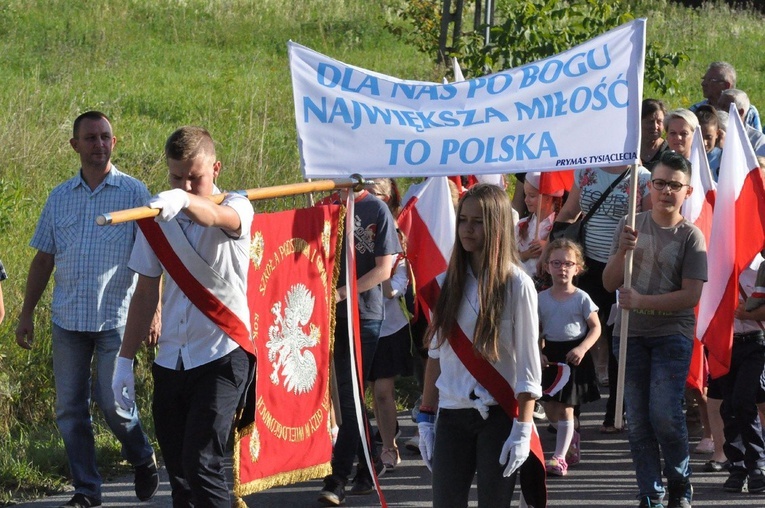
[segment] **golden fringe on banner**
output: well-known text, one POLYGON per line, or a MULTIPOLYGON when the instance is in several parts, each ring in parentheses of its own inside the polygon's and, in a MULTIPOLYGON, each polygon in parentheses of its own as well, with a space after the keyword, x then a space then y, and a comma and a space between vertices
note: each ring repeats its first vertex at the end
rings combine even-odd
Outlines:
POLYGON ((252 481, 245 485, 235 484, 234 490, 234 494, 240 497, 259 492, 274 487, 288 485, 317 478, 321 478, 331 474, 331 466, 328 461, 327 463, 293 471, 273 475, 267 478, 252 481))
POLYGON ((337 244, 335 247, 335 260, 332 284, 330 312, 330 360, 333 356, 336 321, 336 301, 335 296, 337 292, 333 289, 337 287, 337 282, 339 278, 340 268, 341 263, 338 256, 344 256, 345 254, 342 249, 345 231, 345 219, 347 208, 343 203, 340 210, 338 222, 338 227, 337 244))

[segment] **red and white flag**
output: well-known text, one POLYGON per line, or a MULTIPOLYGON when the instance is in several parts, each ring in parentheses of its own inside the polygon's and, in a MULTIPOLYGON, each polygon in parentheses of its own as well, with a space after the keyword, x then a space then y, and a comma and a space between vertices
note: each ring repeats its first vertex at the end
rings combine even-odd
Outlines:
POLYGON ((559 392, 569 381, 571 369, 567 363, 556 363, 548 364, 544 369, 554 370, 555 374, 553 381, 547 386, 543 386, 543 392, 545 395, 552 396, 559 392))
POLYGON ((398 219, 399 229, 407 236, 407 256, 412 267, 415 283, 415 290, 419 310, 427 317, 435 302, 431 302, 426 293, 421 290, 438 275, 446 270, 455 240, 456 217, 451 195, 446 177, 432 177, 427 179, 414 195, 405 205, 398 219))
POLYGON ((684 218, 695 225, 701 230, 708 246, 711 238, 712 221, 717 185, 712 177, 700 127, 697 127, 692 142, 690 160, 692 171, 690 183, 694 193, 682 204, 681 213, 684 218))
POLYGON ((709 352, 709 367, 711 376, 716 379, 729 371, 732 342, 734 313, 739 301, 738 279, 741 271, 747 267, 765 243, 765 186, 762 173, 737 111, 732 104, 720 169, 710 240, 708 248, 709 278, 703 289, 700 302, 696 334, 701 337, 709 352))
MULTIPOLYGON (((716 186, 711 173, 700 127, 697 127, 692 142, 690 160, 692 171, 690 184, 693 189, 692 193, 682 206, 681 213, 685 219, 697 226, 704 235, 706 245, 709 247, 711 236, 713 212, 716 195, 716 186)), ((694 345, 690 368, 686 383, 690 386, 702 391, 706 383, 708 369, 702 343, 700 338, 697 334, 694 341, 694 345)), ((698 316, 698 304, 695 310, 698 316)))

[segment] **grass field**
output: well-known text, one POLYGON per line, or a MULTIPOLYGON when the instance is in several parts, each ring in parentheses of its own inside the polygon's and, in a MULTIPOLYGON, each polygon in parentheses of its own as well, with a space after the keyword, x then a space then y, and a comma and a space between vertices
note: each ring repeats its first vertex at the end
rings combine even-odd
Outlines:
MULTIPOLYGON (((47 194, 57 184, 73 175, 77 168, 76 155, 68 145, 72 120, 83 111, 96 108, 111 116, 118 141, 113 162, 124 171, 144 180, 154 193, 167 187, 161 148, 168 134, 182 124, 205 125, 217 140, 219 158, 223 161, 222 188, 242 188, 301 181, 286 45, 290 39, 351 64, 406 79, 440 81, 444 73, 424 55, 386 31, 385 21, 396 21, 396 10, 405 0, 257 0, 95 0, 86 3, 63 0, 5 0, 0 3, 0 134, 0 234, 4 239, 0 255, 10 277, 3 284, 7 315, 0 327, 0 505, 14 498, 59 488, 66 475, 64 451, 54 423, 50 341, 50 288, 37 309, 37 341, 31 353, 16 347, 13 332, 21 303, 29 264, 34 252, 27 246, 47 194)), ((762 18, 749 12, 737 13, 719 4, 693 11, 661 0, 633 1, 635 15, 648 17, 648 36, 669 50, 686 52, 691 59, 675 70, 682 86, 674 97, 664 97, 671 107, 685 107, 700 99, 700 79, 709 61, 728 60, 739 70, 739 87, 748 92, 754 104, 765 110, 765 61, 760 57, 765 43, 762 18)), ((97 418, 100 459, 105 471, 121 467, 117 447, 97 418)), ((139 362, 140 407, 148 408, 150 353, 144 353, 139 362)), ((150 417, 144 409, 144 419, 151 431, 150 417)))

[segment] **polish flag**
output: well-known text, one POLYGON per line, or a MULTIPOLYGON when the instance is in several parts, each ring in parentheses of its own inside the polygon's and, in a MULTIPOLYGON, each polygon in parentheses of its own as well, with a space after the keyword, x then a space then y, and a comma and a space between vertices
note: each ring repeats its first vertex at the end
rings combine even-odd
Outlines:
POLYGON ((427 316, 435 303, 430 301, 420 290, 438 275, 446 270, 455 240, 456 217, 451 195, 446 177, 429 177, 406 203, 398 218, 399 229, 407 236, 407 254, 414 276, 418 307, 427 316))
MULTIPOLYGON (((692 193, 684 202, 681 209, 681 213, 685 219, 697 226, 704 235, 706 245, 709 246, 711 237, 713 211, 716 194, 716 185, 711 174, 700 127, 697 126, 693 139, 691 148, 690 161, 692 169, 690 184, 693 189, 692 193)), ((686 381, 687 385, 702 391, 706 383, 708 369, 700 337, 697 335, 694 344, 689 373, 686 381)), ((698 304, 695 310, 698 317, 698 304)))
POLYGON ((734 105, 729 110, 729 121, 720 168, 710 241, 708 246, 709 278, 703 289, 699 309, 696 334, 701 337, 709 352, 709 366, 711 377, 717 378, 729 372, 732 343, 734 313, 739 301, 738 279, 741 271, 748 266, 765 243, 765 183, 755 155, 734 105))

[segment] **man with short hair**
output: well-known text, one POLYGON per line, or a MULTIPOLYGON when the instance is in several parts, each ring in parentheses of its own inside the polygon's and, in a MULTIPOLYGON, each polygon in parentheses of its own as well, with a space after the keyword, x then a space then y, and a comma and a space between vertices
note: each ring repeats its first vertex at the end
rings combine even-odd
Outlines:
POLYGON ((722 110, 728 112, 731 104, 735 104, 735 107, 744 125, 748 139, 757 156, 765 156, 765 134, 745 123, 745 114, 749 107, 750 103, 748 96, 744 91, 733 88, 722 92, 717 106, 722 110))
MULTIPOLYGON (((737 77, 736 72, 733 66, 726 62, 720 61, 711 63, 702 79, 701 83, 703 94, 706 99, 692 105, 689 109, 694 113, 699 106, 705 104, 709 104, 715 106, 718 104, 722 92, 736 87, 736 81, 737 77)), ((755 106, 750 104, 743 117, 744 123, 759 131, 763 131, 758 111, 755 106)))
POLYGON ((250 314, 247 304, 247 277, 249 264, 250 232, 254 211, 246 196, 229 192, 218 205, 208 198, 222 192, 214 185, 223 165, 217 159, 213 140, 208 131, 200 127, 186 126, 175 131, 167 140, 165 148, 170 190, 162 192, 149 201, 148 206, 161 209, 155 221, 148 220, 143 222, 128 264, 139 276, 135 295, 130 305, 125 336, 115 369, 112 387, 117 403, 126 408, 134 407, 133 359, 150 324, 151 309, 156 306, 160 296, 161 277, 164 272, 163 323, 158 350, 152 369, 154 380, 153 413, 156 435, 168 473, 174 507, 230 508, 231 501, 224 471, 224 460, 231 429, 245 389, 252 378, 254 359, 250 314))
POLYGON ((19 347, 31 349, 34 338, 34 311, 53 273, 55 283, 52 304, 52 334, 53 368, 56 392, 56 420, 64 442, 75 489, 74 497, 63 507, 89 508, 101 506, 101 477, 98 471, 90 408, 91 395, 98 404, 110 429, 122 444, 122 456, 135 467, 135 492, 140 501, 150 500, 157 491, 159 482, 153 449, 144 433, 136 410, 124 411, 117 407, 111 389, 111 380, 126 321, 128 303, 134 290, 136 278, 126 265, 138 230, 133 222, 104 228, 97 226, 95 219, 99 214, 140 206, 150 194, 143 183, 117 170, 111 162, 111 155, 116 142, 109 119, 102 112, 88 111, 75 119, 70 144, 80 158, 81 168, 77 175, 56 187, 49 195, 30 243, 38 251, 31 263, 24 300, 15 334, 19 347), (95 383, 91 378, 91 366, 94 356, 96 365, 95 383))

